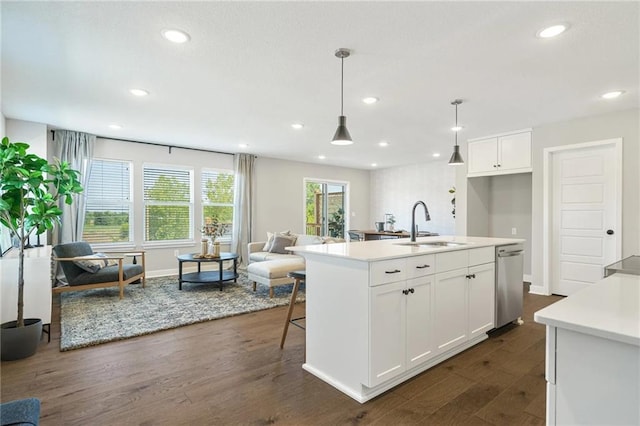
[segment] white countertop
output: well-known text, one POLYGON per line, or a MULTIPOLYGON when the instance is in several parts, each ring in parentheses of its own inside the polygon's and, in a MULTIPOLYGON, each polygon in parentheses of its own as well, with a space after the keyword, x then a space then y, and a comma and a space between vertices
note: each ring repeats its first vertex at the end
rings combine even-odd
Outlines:
POLYGON ((640 276, 616 273, 535 313, 534 321, 548 325, 567 329, 634 345, 640 346, 640 276))
POLYGON ((464 245, 449 247, 425 247, 401 245, 411 242, 408 238, 339 243, 286 247, 292 251, 299 255, 312 254, 356 260, 367 261, 374 261, 436 253, 482 247, 503 245, 526 242, 522 239, 489 238, 457 236, 433 236, 429 237, 420 237, 416 239, 417 242, 444 241, 463 243, 464 245))

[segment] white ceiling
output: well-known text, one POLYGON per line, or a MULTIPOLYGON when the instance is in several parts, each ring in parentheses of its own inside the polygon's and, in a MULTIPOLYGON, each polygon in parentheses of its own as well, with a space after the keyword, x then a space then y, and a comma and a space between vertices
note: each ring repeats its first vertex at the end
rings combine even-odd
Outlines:
POLYGON ((238 143, 249 144, 247 151, 263 156, 318 163, 317 155, 324 154, 326 164, 368 169, 374 161, 380 168, 428 161, 448 161, 453 142, 454 98, 465 100, 459 108, 460 140, 639 107, 639 2, 142 2, 2 2, 2 113, 8 118, 46 123, 54 127, 84 131, 103 136, 238 153, 238 143), (354 145, 343 147, 330 145, 340 110, 340 61, 333 52, 342 46, 354 51, 344 62, 345 114, 354 145), (191 42, 177 46, 163 39, 160 30, 177 27, 191 34, 191 42), (554 39, 536 38, 537 30, 558 22, 570 23, 570 30, 554 39), (627 92, 617 100, 601 100, 600 94, 617 88, 627 92), (138 99, 127 92, 135 86, 149 90, 150 96, 138 99), (367 106, 360 100, 367 95, 381 98, 379 103, 367 106), (302 131, 290 128, 293 121, 306 124, 302 131), (121 131, 108 128, 111 122, 123 125, 121 131), (376 145, 381 139, 390 142, 385 149, 376 145), (442 154, 438 160, 431 158, 434 151, 442 154))

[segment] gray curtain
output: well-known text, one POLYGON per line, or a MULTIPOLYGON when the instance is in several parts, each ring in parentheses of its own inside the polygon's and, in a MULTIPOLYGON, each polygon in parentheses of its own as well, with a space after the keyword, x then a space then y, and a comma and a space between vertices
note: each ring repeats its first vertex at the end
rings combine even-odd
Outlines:
POLYGON ((240 261, 241 267, 246 267, 248 260, 248 244, 251 240, 251 231, 253 223, 253 217, 255 186, 255 156, 250 154, 236 154, 234 158, 235 181, 234 194, 234 214, 232 238, 231 251, 240 255, 240 261))
MULTIPOLYGON (((65 130, 54 130, 54 156, 62 161, 65 161, 70 164, 71 168, 80 172, 79 180, 82 186, 86 189, 88 183, 91 163, 96 136, 80 132, 65 130)), ((73 195, 74 199, 71 205, 66 205, 62 199, 59 205, 63 212, 61 219, 62 222, 54 239, 54 244, 80 241, 82 237, 85 215, 85 207, 86 195, 84 191, 82 193, 73 195)))

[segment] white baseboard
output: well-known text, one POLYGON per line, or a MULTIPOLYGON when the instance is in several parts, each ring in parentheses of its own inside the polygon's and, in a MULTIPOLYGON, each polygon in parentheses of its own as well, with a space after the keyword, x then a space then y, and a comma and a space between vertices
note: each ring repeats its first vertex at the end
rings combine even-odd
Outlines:
POLYGON ((532 281, 532 275, 528 274, 524 274, 523 276, 523 280, 526 282, 531 283, 532 281))
POLYGON ((549 295, 545 290, 543 286, 539 286, 531 285, 529 289, 529 293, 534 294, 547 296, 549 295))

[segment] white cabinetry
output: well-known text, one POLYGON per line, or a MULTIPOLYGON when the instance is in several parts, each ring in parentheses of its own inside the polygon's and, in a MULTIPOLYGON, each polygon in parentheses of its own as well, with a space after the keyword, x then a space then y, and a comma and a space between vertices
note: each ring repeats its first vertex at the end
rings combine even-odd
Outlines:
POLYGON ((532 172, 531 159, 531 131, 521 131, 516 133, 506 134, 480 139, 470 140, 468 143, 468 177, 532 172))
POLYGON ((370 366, 367 386, 372 387, 387 381, 428 360, 433 353, 433 341, 431 329, 432 295, 433 280, 432 280, 434 255, 427 255, 398 260, 376 262, 371 265, 370 314, 371 327, 370 344, 370 366), (390 275, 400 279, 400 281, 380 284, 389 280, 390 275))
POLYGON ((433 322, 436 326, 435 339, 437 353, 444 352, 465 342, 493 328, 494 322, 495 292, 495 273, 494 252, 493 248, 487 247, 460 251, 436 254, 437 273, 435 277, 434 292, 434 311, 433 322))

